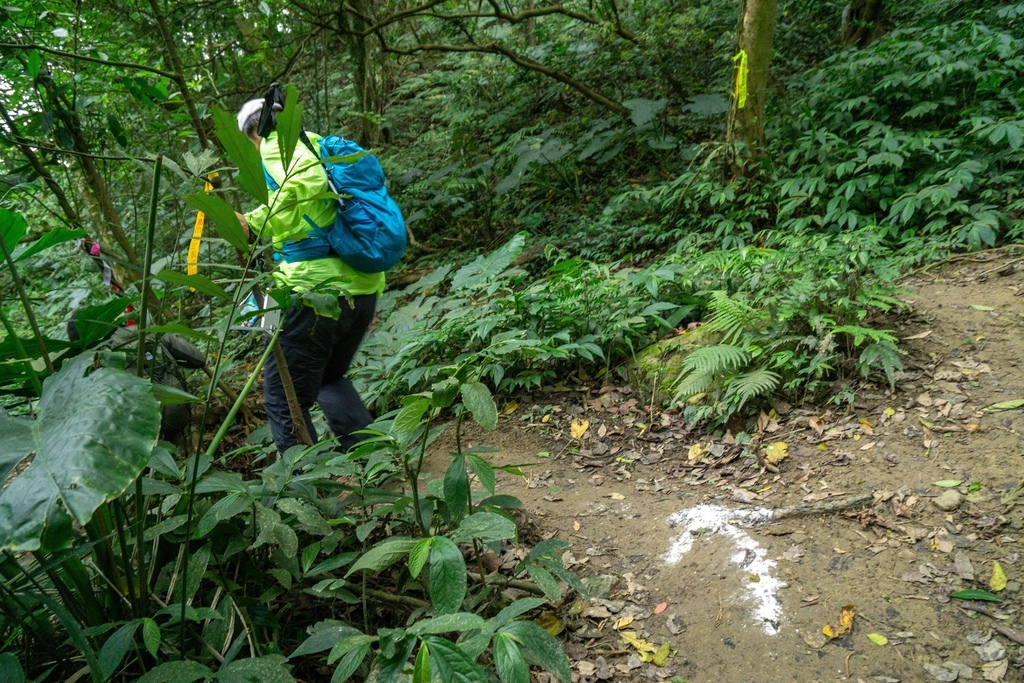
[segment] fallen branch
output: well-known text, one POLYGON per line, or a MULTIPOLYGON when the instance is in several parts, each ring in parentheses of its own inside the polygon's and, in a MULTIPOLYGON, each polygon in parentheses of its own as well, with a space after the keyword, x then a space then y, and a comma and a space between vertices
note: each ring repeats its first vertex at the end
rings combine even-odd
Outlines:
MULTIPOLYGON (((992 629, 1020 645, 1024 645, 1024 634, 997 622, 990 625, 992 629)), ((994 619, 1000 618, 996 613, 986 606, 975 602, 965 602, 961 605, 957 605, 963 610, 983 614, 994 619)))
POLYGON ((770 521, 777 521, 781 519, 800 516, 807 516, 842 511, 863 506, 875 500, 873 494, 864 494, 819 502, 813 504, 784 507, 774 510, 770 521))

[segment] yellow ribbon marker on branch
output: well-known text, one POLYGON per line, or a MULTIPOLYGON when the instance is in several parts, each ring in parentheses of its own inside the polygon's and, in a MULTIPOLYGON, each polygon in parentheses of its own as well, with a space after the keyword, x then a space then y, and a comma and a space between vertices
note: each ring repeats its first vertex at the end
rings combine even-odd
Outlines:
POLYGON ((747 95, 748 65, 748 57, 745 50, 740 50, 738 54, 734 56, 733 61, 738 62, 735 67, 737 70, 735 86, 733 95, 739 109, 743 109, 746 103, 747 95))
MULTIPOLYGON (((187 267, 186 271, 187 275, 194 275, 198 273, 198 259, 205 220, 205 215, 203 211, 198 211, 195 222, 187 256, 187 267)), ((209 193, 213 190, 213 186, 209 179, 205 183, 204 192, 209 193)), ((208 178, 210 178, 216 177, 217 173, 211 173, 208 178)), ((189 291, 195 291, 192 287, 189 291)))

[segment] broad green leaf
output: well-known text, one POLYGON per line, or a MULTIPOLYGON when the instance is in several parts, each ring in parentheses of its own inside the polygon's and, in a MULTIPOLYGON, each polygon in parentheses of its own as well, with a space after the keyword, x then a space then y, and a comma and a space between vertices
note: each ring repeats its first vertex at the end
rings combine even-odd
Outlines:
POLYGON ((571 674, 569 664, 564 652, 558 641, 540 626, 530 621, 515 621, 502 628, 499 632, 506 633, 511 636, 522 646, 521 650, 528 662, 542 668, 564 683, 571 683, 571 674))
POLYGON ((232 299, 231 295, 219 285, 218 285, 208 278, 200 274, 186 275, 169 269, 165 269, 157 273, 155 277, 159 280, 171 284, 186 286, 213 297, 228 301, 232 299))
POLYGON ((973 589, 955 592, 950 593, 949 597, 961 600, 976 600, 988 602, 1001 602, 1002 598, 988 591, 973 589))
POLYGON ((469 503, 470 490, 464 455, 456 455, 446 472, 443 482, 444 499, 453 521, 459 521, 466 514, 469 503))
POLYGON ((99 667, 103 673, 103 680, 109 680, 121 665, 121 661, 131 648, 135 640, 135 633, 138 629, 139 622, 128 622, 107 639, 99 650, 99 667))
POLYGON ((0 680, 10 683, 25 683, 24 672, 16 656, 11 653, 7 652, 0 654, 0 680))
POLYGON ((336 669, 331 679, 331 683, 343 683, 348 681, 370 651, 372 646, 368 643, 364 643, 350 651, 340 658, 336 669))
MULTIPOLYGON (((204 192, 197 192, 184 197, 185 201, 198 210, 202 211, 214 222, 220 235, 235 249, 244 253, 248 250, 248 242, 243 229, 234 210, 226 201, 215 195, 204 192)), ((261 183, 264 182, 261 169, 261 183)))
POLYGON ((149 326, 146 331, 151 334, 174 334, 179 336, 186 337, 209 342, 215 341, 214 337, 208 334, 194 330, 186 325, 179 323, 168 323, 163 325, 149 326))
POLYGON ((404 537, 393 537, 383 541, 369 550, 356 561, 346 574, 346 578, 357 571, 364 570, 375 572, 388 567, 407 555, 419 541, 416 539, 404 537))
POLYGON ((105 680, 109 680, 120 665, 125 655, 132 648, 135 634, 140 624, 139 620, 126 623, 115 631, 105 642, 98 654, 99 663, 105 680))
POLYGON ((395 417, 392 428, 393 432, 397 434, 405 434, 410 433, 419 427, 423 416, 430 407, 430 401, 425 398, 421 398, 412 402, 402 408, 395 417))
POLYGON ((438 678, 446 683, 489 683, 487 677, 482 670, 459 646, 437 636, 428 636, 423 640, 430 646, 430 657, 432 669, 437 672, 438 678))
POLYGON ((122 320, 126 315, 126 307, 132 302, 123 298, 115 298, 107 302, 82 308, 75 315, 75 327, 80 339, 75 343, 82 348, 88 348, 98 341, 108 336, 118 328, 122 320))
POLYGON ((431 603, 437 615, 459 612, 465 598, 467 587, 467 572, 464 558, 455 543, 441 535, 432 538, 430 553, 430 565, 429 588, 431 603))
POLYGON ((526 567, 527 572, 530 577, 545 594, 549 600, 556 601, 561 598, 561 592, 557 582, 553 575, 548 569, 537 564, 528 564, 526 567))
POLYGON ((341 314, 341 309, 337 293, 317 292, 310 290, 304 290, 300 296, 302 304, 308 306, 313 309, 316 315, 337 320, 341 314))
POLYGON ((486 429, 491 430, 495 429, 497 425, 497 409, 489 389, 483 384, 479 382, 470 382, 462 385, 461 391, 464 403, 478 423, 486 429))
POLYGON ((147 618, 142 619, 143 631, 143 640, 146 648, 152 657, 156 657, 159 651, 159 647, 162 640, 162 635, 159 627, 153 619, 147 618))
POLYGON ((530 683, 529 666, 522 654, 516 641, 507 633, 496 633, 493 640, 493 659, 499 677, 503 683, 530 683))
POLYGON ((274 654, 255 658, 237 660, 222 667, 215 676, 215 680, 221 683, 294 683, 294 679, 290 672, 286 656, 274 654))
POLYGON ((412 578, 417 578, 422 569, 429 557, 429 552, 432 538, 425 538, 420 540, 410 553, 409 564, 409 570, 412 578))
POLYGON ((407 635, 397 639, 388 647, 382 647, 381 654, 376 659, 367 680, 376 683, 397 683, 402 679, 403 673, 416 641, 415 636, 407 635))
POLYGON ((517 531, 515 523, 502 515, 490 512, 477 512, 465 518, 453 535, 453 540, 457 542, 469 542, 476 538, 484 543, 516 538, 517 531))
POLYGON ((35 420, 9 417, 0 409, 0 480, 6 480, 14 467, 26 457, 33 456, 32 463, 0 492, 0 547, 18 551, 39 549, 44 530, 70 538, 70 517, 80 524, 86 524, 100 505, 120 496, 142 471, 155 447, 160 426, 160 410, 147 381, 110 367, 93 368, 93 357, 86 353, 67 362, 62 370, 45 381, 35 420))
POLYGON ((466 457, 478 479, 488 492, 493 496, 495 489, 496 483, 493 466, 488 462, 479 456, 474 454, 467 454, 466 457))
POLYGON ((531 598, 524 598, 517 600, 503 609, 491 620, 492 628, 498 629, 520 616, 547 603, 545 599, 537 597, 531 598))
POLYGON ((667 100, 663 99, 653 100, 640 98, 623 101, 623 104, 631 110, 631 119, 634 125, 638 127, 644 126, 655 118, 667 105, 667 100))
POLYGON ((416 658, 413 670, 412 683, 430 683, 431 679, 431 669, 429 657, 429 646, 425 641, 421 646, 416 658))
MULTIPOLYGON (((14 258, 14 262, 19 262, 45 250, 57 244, 85 237, 85 232, 78 229, 70 229, 63 227, 58 227, 43 234, 40 238, 18 253, 14 258)), ((6 265, 5 261, 2 265, 6 265)))
POLYGON ((213 676, 209 668, 197 662, 185 660, 164 663, 151 670, 138 679, 135 683, 191 683, 202 680, 208 680, 213 676))
MULTIPOLYGON (((7 247, 8 251, 13 253, 19 241, 27 232, 27 222, 22 215, 0 207, 0 235, 7 247)), ((6 258, 2 263, 6 268, 6 258)))
POLYGON ((336 620, 324 620, 307 629, 309 635, 288 658, 292 658, 324 651, 334 647, 337 643, 346 638, 362 634, 358 629, 336 620))
POLYGON ((167 385, 154 382, 151 388, 154 397, 161 406, 178 405, 182 404, 203 402, 201 399, 180 389, 167 385))
POLYGON ((888 643, 888 639, 883 635, 876 633, 873 633, 866 635, 869 640, 877 645, 882 646, 886 645, 888 643))
POLYGON ((1024 399, 1016 399, 992 404, 984 409, 985 412, 994 412, 1019 409, 1020 408, 1024 408, 1024 399))
POLYGON ((277 140, 284 168, 290 169, 294 151, 298 142, 302 127, 302 108, 298 101, 298 94, 296 89, 289 84, 286 88, 286 98, 283 110, 278 113, 276 120, 277 140))
POLYGON ((302 549, 301 564, 302 572, 305 574, 314 563, 321 550, 321 543, 317 541, 302 549))
POLYGON ((219 107, 215 106, 212 111, 217 137, 239 170, 238 180, 241 187, 262 204, 268 204, 268 191, 264 177, 259 153, 254 144, 239 130, 234 116, 219 107))
POLYGON ((418 635, 434 635, 460 631, 466 631, 484 628, 486 623, 483 618, 476 614, 467 612, 456 612, 458 613, 445 614, 432 618, 421 620, 409 627, 408 632, 418 635))

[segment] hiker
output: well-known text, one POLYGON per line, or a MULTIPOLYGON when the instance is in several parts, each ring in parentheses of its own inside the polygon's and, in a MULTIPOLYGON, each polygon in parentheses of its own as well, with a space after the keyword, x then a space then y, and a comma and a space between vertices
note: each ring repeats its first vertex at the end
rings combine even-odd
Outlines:
MULTIPOLYGON (((261 206, 243 216, 243 228, 259 237, 269 236, 274 248, 275 282, 293 292, 292 304, 282 317, 279 342, 310 437, 318 439, 308 411, 318 402, 341 448, 347 450, 362 439, 356 432, 371 423, 372 416, 346 374, 360 344, 374 317, 377 297, 384 291, 384 272, 369 273, 358 271, 335 254, 321 232, 333 225, 337 211, 337 200, 319 198, 329 191, 328 179, 317 155, 306 145, 317 147, 321 137, 312 133, 303 133, 308 139, 296 144, 287 178, 276 134, 276 114, 283 106, 269 97, 247 101, 236 115, 239 128, 258 149, 270 191, 269 206, 261 206), (319 287, 329 280, 328 286, 339 291, 338 302, 341 312, 338 320, 316 315, 313 309, 299 301, 301 292, 319 287)), ((264 377, 264 405, 278 452, 282 453, 299 442, 274 354, 266 362, 264 377)))
MULTIPOLYGON (((188 341, 174 334, 164 334, 157 343, 153 335, 147 337, 146 354, 146 373, 153 383, 182 391, 187 391, 181 368, 196 369, 205 367, 205 358, 201 351, 188 341)), ((161 406, 161 439, 168 441, 179 447, 183 446, 186 432, 191 416, 191 411, 188 402, 161 406)), ((134 324, 111 329, 112 331, 97 347, 126 354, 126 371, 134 374, 137 367, 138 332, 134 324)), ((67 323, 67 334, 70 342, 77 342, 80 337, 77 326, 78 308, 67 323)))

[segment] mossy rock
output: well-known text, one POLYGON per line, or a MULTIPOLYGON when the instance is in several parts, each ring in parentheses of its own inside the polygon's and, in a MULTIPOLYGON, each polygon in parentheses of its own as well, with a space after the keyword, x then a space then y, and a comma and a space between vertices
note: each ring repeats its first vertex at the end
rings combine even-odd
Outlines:
POLYGON ((629 369, 630 383, 640 395, 649 397, 653 394, 656 402, 663 405, 670 401, 672 397, 671 385, 674 384, 680 373, 683 361, 689 354, 701 347, 719 343, 720 335, 708 330, 703 326, 686 333, 659 341, 641 350, 630 364, 629 369))

